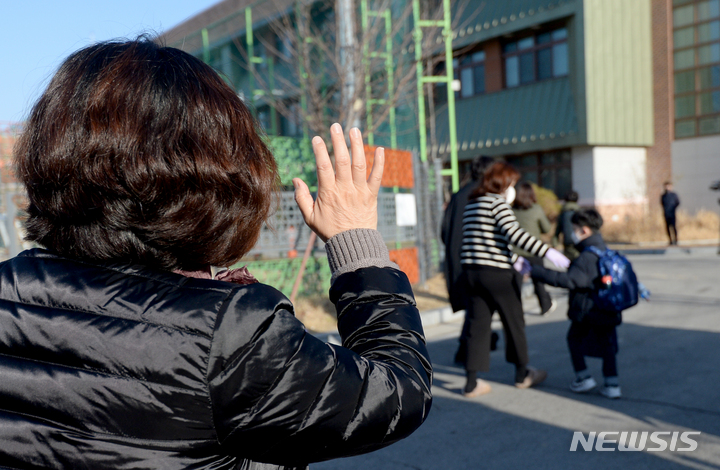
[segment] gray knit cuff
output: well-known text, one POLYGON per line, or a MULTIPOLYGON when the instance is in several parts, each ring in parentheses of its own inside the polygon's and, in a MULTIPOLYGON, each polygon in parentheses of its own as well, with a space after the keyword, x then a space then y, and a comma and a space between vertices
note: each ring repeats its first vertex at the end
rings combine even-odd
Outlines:
POLYGON ((370 229, 354 229, 339 233, 328 240, 325 247, 332 275, 331 284, 342 274, 366 267, 391 267, 399 269, 397 265, 390 260, 388 250, 379 231, 370 229))

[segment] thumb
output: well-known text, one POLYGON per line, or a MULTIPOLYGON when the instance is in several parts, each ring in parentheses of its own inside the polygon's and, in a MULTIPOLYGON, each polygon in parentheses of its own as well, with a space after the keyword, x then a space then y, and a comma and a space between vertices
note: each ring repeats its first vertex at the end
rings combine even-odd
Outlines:
POLYGON ((295 188, 295 200, 301 212, 306 223, 310 220, 314 209, 314 201, 312 196, 306 183, 299 178, 294 178, 292 181, 295 188))

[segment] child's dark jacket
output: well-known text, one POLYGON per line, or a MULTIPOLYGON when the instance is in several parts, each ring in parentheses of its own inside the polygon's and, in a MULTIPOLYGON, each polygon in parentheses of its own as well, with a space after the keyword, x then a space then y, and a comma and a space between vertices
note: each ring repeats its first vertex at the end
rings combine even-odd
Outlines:
POLYGON ((569 303, 568 316, 572 321, 602 325, 619 325, 622 321, 621 312, 602 310, 595 305, 593 293, 601 288, 600 276, 598 268, 598 256, 585 249, 591 245, 605 251, 606 246, 600 234, 596 233, 581 242, 576 248, 581 252, 580 256, 572 262, 567 272, 560 272, 547 269, 540 265, 534 265, 531 274, 534 279, 550 285, 569 289, 569 303))

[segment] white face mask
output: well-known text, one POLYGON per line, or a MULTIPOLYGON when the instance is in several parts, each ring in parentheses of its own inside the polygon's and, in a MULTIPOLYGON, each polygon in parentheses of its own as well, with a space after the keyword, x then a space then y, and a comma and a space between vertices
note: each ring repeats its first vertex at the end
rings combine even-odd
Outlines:
POLYGON ((573 231, 571 234, 571 239, 574 245, 577 245, 582 241, 578 235, 577 232, 573 231))
POLYGON ((516 197, 516 191, 514 187, 510 186, 503 194, 504 199, 505 199, 508 204, 512 204, 514 201, 516 197))

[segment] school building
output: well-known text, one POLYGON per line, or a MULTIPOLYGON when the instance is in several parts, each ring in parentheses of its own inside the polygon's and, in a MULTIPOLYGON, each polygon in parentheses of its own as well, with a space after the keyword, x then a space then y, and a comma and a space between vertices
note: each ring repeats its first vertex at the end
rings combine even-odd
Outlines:
MULTIPOLYGON (((535 0, 489 1, 453 1, 453 28, 452 37, 457 153, 462 173, 473 157, 481 154, 504 158, 521 170, 524 178, 552 190, 561 198, 571 189, 578 191, 582 204, 599 206, 605 214, 618 217, 629 210, 657 207, 664 180, 673 180, 684 209, 694 212, 700 209, 717 210, 717 194, 708 189, 712 181, 720 179, 720 0, 535 0)), ((258 14, 251 23, 235 20, 235 28, 202 44, 200 31, 235 15, 252 2, 240 0, 225 0, 165 33, 166 41, 200 57, 213 57, 217 67, 238 77, 241 72, 230 63, 221 46, 250 27, 259 29, 275 19, 279 10, 292 8, 292 1, 253 2, 258 14)), ((436 141, 428 148, 447 160, 451 151, 445 84, 436 84, 436 141)), ((265 125, 281 135, 298 134, 298 126, 279 117, 268 123, 270 110, 262 109, 260 115, 265 125)), ((417 139, 405 136, 404 147, 417 147, 417 139)), ((243 93, 243 79, 235 78, 239 93, 243 93)), ((444 73, 444 62, 436 66, 436 74, 444 73)), ((410 0, 393 0, 392 4, 407 4, 410 0)))
POLYGON ((472 22, 456 33, 453 48, 458 52, 452 64, 461 86, 455 97, 460 160, 481 153, 503 157, 521 169, 524 177, 554 190, 561 198, 571 188, 579 192, 582 204, 595 204, 607 214, 618 215, 631 206, 657 205, 664 181, 672 180, 686 210, 717 209, 717 196, 708 189, 712 181, 720 178, 720 0, 530 0, 514 2, 479 2, 472 22))

